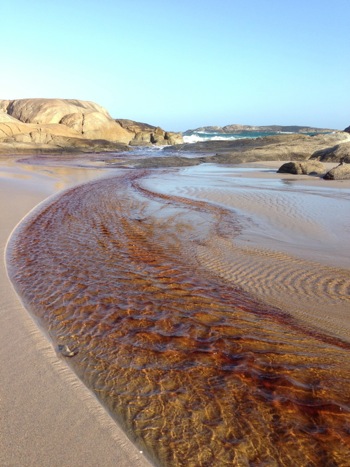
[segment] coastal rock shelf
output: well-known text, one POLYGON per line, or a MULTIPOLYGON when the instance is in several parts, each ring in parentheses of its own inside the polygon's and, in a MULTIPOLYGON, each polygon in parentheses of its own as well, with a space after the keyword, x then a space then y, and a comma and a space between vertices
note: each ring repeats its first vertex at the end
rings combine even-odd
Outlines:
MULTIPOLYGON (((153 172, 126 170, 120 175, 76 187, 56 197, 27 218, 19 227, 10 241, 7 258, 10 277, 25 305, 47 331, 56 345, 66 345, 76 352, 68 362, 83 381, 110 410, 131 438, 158 465, 169 466, 286 465, 347 465, 350 454, 350 344, 300 323, 284 310, 257 299, 257 294, 250 293, 218 271, 217 262, 209 252, 239 235, 243 225, 237 213, 216 203, 181 195, 151 190, 153 172)), ((343 296, 349 293, 350 278, 341 272, 343 296)))
POLYGON ((84 152, 119 151, 126 151, 129 143, 133 145, 157 144, 164 145, 182 143, 183 139, 180 133, 167 132, 158 127, 129 120, 122 119, 114 120, 103 107, 93 102, 74 99, 59 99, 31 98, 33 99, 0 100, 0 154, 31 154, 54 153, 58 154, 84 152))

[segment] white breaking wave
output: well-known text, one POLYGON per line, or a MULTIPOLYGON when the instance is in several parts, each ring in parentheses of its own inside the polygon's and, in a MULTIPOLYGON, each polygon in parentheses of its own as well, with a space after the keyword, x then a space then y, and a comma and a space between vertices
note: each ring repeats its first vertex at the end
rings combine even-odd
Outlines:
POLYGON ((195 133, 197 134, 187 135, 183 136, 183 139, 184 143, 192 143, 208 141, 214 141, 229 140, 233 140, 240 139, 234 136, 229 136, 225 135, 219 136, 220 135, 212 136, 204 133, 202 134, 195 133))

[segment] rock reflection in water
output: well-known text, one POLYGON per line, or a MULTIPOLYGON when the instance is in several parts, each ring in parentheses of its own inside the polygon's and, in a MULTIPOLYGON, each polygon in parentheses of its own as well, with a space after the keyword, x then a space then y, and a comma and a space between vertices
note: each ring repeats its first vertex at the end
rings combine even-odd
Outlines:
POLYGON ((158 464, 166 466, 224 466, 229 465, 346 466, 350 458, 350 382, 349 345, 304 331, 283 313, 258 303, 239 290, 204 272, 196 261, 193 245, 210 241, 211 235, 232 236, 239 227, 231 213, 207 203, 151 193, 138 188, 137 178, 143 175, 135 171, 121 176, 90 183, 70 190, 57 198, 23 223, 12 239, 8 255, 9 272, 16 289, 27 307, 48 331, 56 344, 67 344, 79 352, 69 361, 75 371, 111 411, 131 437, 158 464))

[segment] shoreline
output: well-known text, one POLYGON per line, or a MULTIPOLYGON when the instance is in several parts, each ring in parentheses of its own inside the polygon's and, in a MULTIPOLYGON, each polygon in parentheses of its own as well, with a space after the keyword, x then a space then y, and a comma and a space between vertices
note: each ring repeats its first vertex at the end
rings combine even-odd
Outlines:
MULTIPOLYGON (((2 266, 0 270, 0 290, 2 294, 0 309, 2 353, 1 358, 2 379, 4 389, 1 398, 1 417, 9 422, 7 429, 0 435, 0 465, 46 465, 50 458, 50 465, 92 465, 145 466, 149 464, 78 378, 56 354, 50 343, 21 304, 10 283, 2 266), (13 439, 18 439, 22 445, 14 447, 13 439)), ((1 226, 0 238, 2 254, 12 230, 32 208, 49 196, 63 189, 99 176, 108 175, 109 171, 72 168, 54 168, 50 174, 44 166, 38 166, 31 169, 14 167, 6 170, 2 178, 0 164, 0 205, 2 214, 6 212, 7 222, 1 226), (7 200, 10 196, 12 205, 10 213, 7 200)), ((341 188, 350 188, 350 181, 331 182, 308 176, 295 176, 287 174, 277 174, 278 178, 292 179, 295 184, 341 188)), ((280 166, 280 161, 241 164, 242 172, 238 177, 244 177, 244 168, 254 169, 264 167, 274 169, 280 166)), ((276 174, 269 174, 249 171, 249 177, 261 178, 266 176, 276 178, 276 174)))
MULTIPOLYGON (((4 466, 20 465, 24 466, 41 465, 60 466, 64 465, 105 466, 138 466, 142 467, 151 465, 127 437, 112 418, 56 352, 51 344, 21 303, 8 279, 4 262, 5 247, 12 231, 31 209, 61 188, 59 181, 50 175, 35 174, 18 167, 4 167, 0 164, 0 209, 2 217, 0 232, 0 244, 2 259, 0 270, 0 310, 1 372, 0 417, 2 421, 2 429, 0 435, 0 464, 4 466)), ((67 185, 74 182, 66 180, 67 185)))

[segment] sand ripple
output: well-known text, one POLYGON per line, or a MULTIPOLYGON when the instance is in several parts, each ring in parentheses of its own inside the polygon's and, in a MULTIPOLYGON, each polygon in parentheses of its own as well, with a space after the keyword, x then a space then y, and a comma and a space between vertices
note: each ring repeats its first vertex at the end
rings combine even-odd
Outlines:
POLYGON ((199 246, 197 252, 201 263, 209 270, 267 303, 271 304, 287 311, 305 322, 342 338, 350 341, 350 322, 343 317, 350 308, 350 272, 344 269, 328 267, 311 261, 304 261, 286 254, 265 250, 235 246, 229 241, 218 237, 212 242, 215 246, 199 246))
POLYGON ((345 270, 334 270, 297 259, 286 254, 233 245, 232 239, 240 232, 240 223, 232 211, 214 203, 151 191, 142 184, 149 174, 135 171, 120 176, 76 187, 58 197, 28 219, 19 227, 9 246, 8 261, 11 278, 25 304, 47 330, 56 344, 66 343, 79 352, 70 361, 74 370, 112 412, 133 440, 161 465, 175 466, 276 465, 295 466, 346 465, 350 456, 350 368, 348 343, 320 333, 292 317, 284 306, 284 297, 298 293, 298 309, 303 310, 319 296, 333 307, 348 302, 349 276, 345 270))

